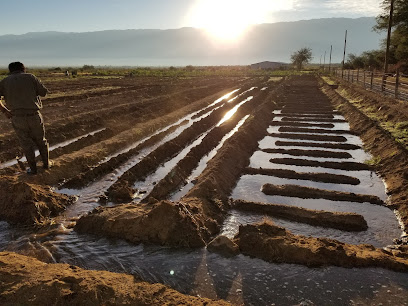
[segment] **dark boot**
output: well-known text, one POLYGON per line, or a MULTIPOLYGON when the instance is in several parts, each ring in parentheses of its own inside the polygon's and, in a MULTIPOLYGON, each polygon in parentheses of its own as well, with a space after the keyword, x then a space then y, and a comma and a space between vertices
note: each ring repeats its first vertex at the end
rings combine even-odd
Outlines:
POLYGON ((33 165, 31 166, 29 166, 31 167, 27 169, 27 174, 32 175, 38 174, 37 173, 37 168, 35 164, 35 166, 33 165))
POLYGON ((37 174, 37 167, 35 159, 35 153, 34 148, 31 148, 31 150, 26 149, 25 153, 28 164, 30 168, 27 170, 27 174, 37 174))
POLYGON ((46 169, 50 169, 52 165, 52 164, 49 159, 49 147, 48 143, 46 143, 44 144, 39 146, 39 150, 40 154, 43 164, 43 168, 46 169))

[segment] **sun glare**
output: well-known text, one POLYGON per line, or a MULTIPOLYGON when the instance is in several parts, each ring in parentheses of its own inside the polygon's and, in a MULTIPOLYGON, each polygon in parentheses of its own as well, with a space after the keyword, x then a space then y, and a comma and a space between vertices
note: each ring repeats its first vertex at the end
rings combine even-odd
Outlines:
POLYGON ((251 25, 267 22, 267 15, 272 12, 291 8, 293 1, 287 0, 254 0, 250 1, 246 0, 199 0, 190 13, 190 23, 193 27, 202 28, 208 32, 213 37, 222 41, 235 41, 240 38, 251 25))

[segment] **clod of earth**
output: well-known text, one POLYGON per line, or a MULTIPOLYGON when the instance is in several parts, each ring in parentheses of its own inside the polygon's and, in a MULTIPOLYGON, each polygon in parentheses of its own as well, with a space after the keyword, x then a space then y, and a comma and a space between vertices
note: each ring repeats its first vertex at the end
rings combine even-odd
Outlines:
POLYGON ((239 254, 240 253, 238 245, 227 237, 226 236, 220 235, 211 241, 207 246, 207 250, 211 252, 218 253, 226 257, 231 257, 239 254))
POLYGON ((75 227, 76 231, 82 233, 88 233, 123 239, 133 243, 157 243, 155 244, 183 247, 200 247, 205 245, 204 239, 208 234, 197 207, 192 207, 187 204, 175 203, 168 201, 163 201, 152 204, 125 204, 112 207, 99 207, 87 215, 80 218, 75 227))
POLYGON ((240 226, 239 233, 235 236, 234 241, 238 244, 242 254, 272 262, 283 263, 301 264, 312 267, 330 265, 350 268, 355 267, 380 267, 398 271, 408 272, 408 259, 404 258, 404 254, 398 250, 393 253, 381 249, 377 249, 371 245, 353 245, 326 238, 318 238, 295 235, 281 227, 276 226, 270 222, 252 225, 240 226))
POLYGON ((0 181, 0 190, 2 190, 2 195, 0 198, 0 218, 9 222, 30 225, 39 225, 48 223, 52 217, 56 216, 63 211, 64 211, 67 206, 72 204, 76 199, 75 197, 59 194, 52 191, 50 187, 43 186, 19 181, 17 177, 4 177, 4 175, 0 181))
POLYGON ((7 305, 99 305, 200 305, 231 305, 223 301, 215 301, 208 299, 184 295, 166 286, 139 281, 133 275, 115 273, 104 271, 96 271, 86 270, 67 264, 46 264, 35 259, 14 253, 2 252, 0 256, 0 305, 7 305))
POLYGON ((363 216, 353 213, 346 213, 323 211, 314 210, 293 206, 276 204, 252 202, 241 200, 233 200, 233 208, 244 211, 249 211, 266 214, 275 217, 322 227, 328 227, 346 231, 365 231, 368 227, 367 223, 363 216))

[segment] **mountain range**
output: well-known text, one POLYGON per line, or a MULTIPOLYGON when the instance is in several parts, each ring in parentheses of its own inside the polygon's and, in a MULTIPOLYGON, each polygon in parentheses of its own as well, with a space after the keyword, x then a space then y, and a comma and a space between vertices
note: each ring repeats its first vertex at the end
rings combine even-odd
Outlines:
POLYGON ((347 53, 359 54, 365 51, 379 48, 384 35, 371 31, 375 23, 375 17, 364 17, 355 19, 345 18, 316 19, 291 22, 282 22, 254 25, 237 41, 233 43, 224 43, 214 40, 202 29, 186 28, 163 30, 148 29, 124 30, 113 30, 93 32, 74 33, 58 32, 36 32, 19 35, 6 35, 0 36, 0 66, 4 66, 13 61, 22 61, 28 66, 81 66, 85 64, 103 66, 158 66, 213 65, 245 65, 263 61, 289 62, 291 53, 303 47, 311 47, 314 57, 312 62, 317 63, 324 60, 324 54, 326 50, 326 64, 329 60, 330 45, 333 45, 333 51, 332 62, 342 62, 345 31, 348 30, 347 53))

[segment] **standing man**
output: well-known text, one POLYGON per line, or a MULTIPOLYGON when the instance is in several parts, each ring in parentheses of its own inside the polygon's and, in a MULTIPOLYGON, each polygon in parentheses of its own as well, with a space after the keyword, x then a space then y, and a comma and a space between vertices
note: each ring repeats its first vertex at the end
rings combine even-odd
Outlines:
POLYGON ((35 159, 35 151, 37 147, 39 150, 43 164, 43 169, 49 169, 51 165, 49 158, 49 152, 48 143, 45 137, 45 132, 43 120, 40 110, 43 106, 39 96, 45 97, 48 92, 47 88, 42 84, 38 78, 31 74, 25 72, 25 66, 20 62, 14 62, 9 64, 9 76, 0 81, 0 97, 4 96, 6 106, 0 103, 0 109, 6 116, 12 120, 12 124, 18 137, 21 146, 24 152, 30 168, 27 171, 28 174, 37 174, 37 167, 35 159))

